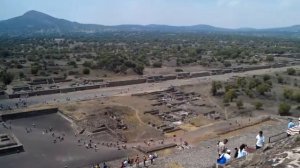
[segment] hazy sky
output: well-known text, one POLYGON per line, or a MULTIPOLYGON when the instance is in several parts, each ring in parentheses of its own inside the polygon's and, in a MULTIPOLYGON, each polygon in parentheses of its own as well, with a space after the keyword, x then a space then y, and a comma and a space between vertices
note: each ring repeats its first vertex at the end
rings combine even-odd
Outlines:
POLYGON ((232 28, 243 27, 250 27, 261 28, 287 26, 300 24, 300 0, 0 0, 0 20, 2 20, 21 15, 29 10, 37 10, 52 15, 52 16, 82 23, 94 23, 106 25, 131 24, 157 24, 180 25, 184 25, 207 24, 216 26, 232 28))

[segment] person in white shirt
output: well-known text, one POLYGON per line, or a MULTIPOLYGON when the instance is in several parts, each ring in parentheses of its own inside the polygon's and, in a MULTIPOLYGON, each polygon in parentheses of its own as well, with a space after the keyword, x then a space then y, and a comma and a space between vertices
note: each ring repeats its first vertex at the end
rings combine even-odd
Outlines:
POLYGON ((265 136, 264 138, 263 133, 261 130, 258 135, 256 137, 256 149, 259 149, 263 147, 265 142, 265 136))
POLYGON ((242 144, 239 149, 237 158, 241 158, 247 156, 248 154, 247 150, 246 152, 247 145, 243 144, 242 144))
POLYGON ((218 142, 218 153, 220 157, 223 153, 225 153, 227 149, 226 144, 228 143, 228 139, 224 139, 223 141, 218 142))

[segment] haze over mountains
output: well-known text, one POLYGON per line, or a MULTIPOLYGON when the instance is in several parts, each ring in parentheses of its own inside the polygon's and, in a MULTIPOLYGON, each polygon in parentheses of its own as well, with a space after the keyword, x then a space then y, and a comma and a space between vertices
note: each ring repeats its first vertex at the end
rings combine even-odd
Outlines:
POLYGON ((0 22, 0 36, 21 36, 40 35, 44 35, 55 34, 60 35, 76 33, 98 33, 107 32, 130 31, 150 31, 167 32, 178 32, 221 33, 234 33, 254 35, 287 35, 300 38, 300 25, 296 25, 288 27, 265 29, 243 28, 237 29, 233 29, 223 28, 206 25, 201 24, 192 26, 179 26, 157 25, 128 25, 108 26, 93 24, 83 24, 53 17, 49 15, 36 11, 27 11, 24 15, 1 21, 0 22))

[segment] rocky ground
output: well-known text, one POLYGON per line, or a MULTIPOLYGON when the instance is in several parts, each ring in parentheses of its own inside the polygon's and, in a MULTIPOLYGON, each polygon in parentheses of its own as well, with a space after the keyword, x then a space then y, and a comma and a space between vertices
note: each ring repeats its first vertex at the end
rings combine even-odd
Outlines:
POLYGON ((230 165, 229 164, 228 168, 237 168, 241 167, 246 168, 299 168, 300 166, 300 136, 298 135, 294 135, 296 136, 289 137, 278 142, 272 144, 268 144, 263 150, 249 155, 247 158, 240 161, 234 162, 230 165))
POLYGON ((241 135, 237 135, 229 134, 224 136, 217 139, 212 139, 201 143, 189 149, 178 151, 171 155, 157 160, 155 165, 150 167, 157 168, 210 168, 214 166, 217 158, 217 141, 226 138, 230 139, 228 145, 230 149, 234 154, 234 148, 239 146, 243 143, 247 144, 250 147, 254 148, 256 142, 255 138, 259 130, 263 130, 267 142, 270 135, 271 136, 283 132, 286 128, 286 124, 284 120, 280 120, 276 125, 265 125, 261 127, 250 127, 235 133, 241 135))

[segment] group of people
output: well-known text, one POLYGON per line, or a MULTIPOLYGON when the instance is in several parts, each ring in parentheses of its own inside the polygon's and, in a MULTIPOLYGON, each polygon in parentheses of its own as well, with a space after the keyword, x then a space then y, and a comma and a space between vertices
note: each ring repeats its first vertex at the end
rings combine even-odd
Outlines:
MULTIPOLYGON (((222 141, 218 142, 218 153, 217 166, 223 166, 227 165, 230 161, 232 157, 231 156, 231 150, 229 150, 227 146, 228 140, 229 139, 225 139, 222 141)), ((239 148, 235 148, 235 152, 233 157, 237 159, 241 158, 246 157, 251 149, 246 144, 242 144, 239 148)), ((263 147, 265 143, 265 138, 262 131, 259 131, 258 135, 256 137, 256 150, 257 150, 263 147)))
POLYGON ((144 155, 142 159, 137 154, 135 158, 127 158, 126 160, 122 161, 121 166, 121 168, 127 168, 125 167, 136 165, 136 167, 140 167, 141 162, 145 168, 148 164, 147 161, 150 161, 151 166, 154 162, 154 159, 158 158, 158 156, 155 152, 154 154, 149 154, 149 156, 144 155))
POLYGON ((296 134, 300 134, 300 117, 299 119, 299 124, 297 125, 294 123, 292 119, 289 120, 287 132, 287 136, 291 136, 296 134))

